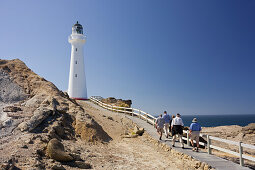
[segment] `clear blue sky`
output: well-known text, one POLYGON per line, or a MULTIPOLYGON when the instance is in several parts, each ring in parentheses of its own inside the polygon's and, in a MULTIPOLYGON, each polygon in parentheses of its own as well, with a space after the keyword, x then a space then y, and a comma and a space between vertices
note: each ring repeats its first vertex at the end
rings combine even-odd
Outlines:
POLYGON ((132 99, 134 107, 155 114, 166 110, 170 113, 193 114, 255 114, 255 10, 255 1, 251 0, 240 1, 230 0, 171 1, 167 0, 103 0, 99 1, 95 0, 70 1, 60 0, 47 0, 39 1, 29 0, 23 1, 18 0, 14 1, 0 1, 0 58, 5 59, 19 58, 25 62, 33 71, 52 82, 60 89, 64 91, 68 88, 68 78, 71 47, 67 40, 71 32, 71 27, 77 20, 83 25, 87 40, 85 47, 85 61, 87 81, 88 95, 99 95, 105 97, 112 96, 125 99, 132 99))

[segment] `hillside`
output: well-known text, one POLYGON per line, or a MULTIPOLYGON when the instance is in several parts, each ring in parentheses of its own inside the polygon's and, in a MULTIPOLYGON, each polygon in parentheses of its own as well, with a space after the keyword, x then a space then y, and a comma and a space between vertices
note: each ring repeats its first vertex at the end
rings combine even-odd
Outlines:
MULTIPOLYGON (((46 168, 49 165, 45 164, 46 160, 43 160, 54 156, 47 154, 47 146, 50 141, 55 138, 60 141, 67 140, 75 140, 80 139, 85 142, 89 142, 93 143, 100 142, 109 141, 110 137, 106 134, 102 128, 89 114, 85 113, 84 109, 77 104, 75 100, 70 99, 67 94, 59 90, 55 85, 36 74, 25 65, 22 61, 17 59, 13 60, 0 60, 0 83, 1 87, 0 94, 0 155, 0 165, 7 166, 12 166, 14 163, 17 167, 26 168, 34 164, 42 168, 46 168)), ((74 157, 70 158, 74 160, 74 157)))
MULTIPOLYGON (((157 168, 162 169, 187 169, 188 165, 183 162, 160 147, 157 141, 152 141, 150 137, 146 134, 126 139, 125 135, 131 132, 136 125, 130 120, 123 115, 117 113, 106 111, 101 111, 97 109, 88 101, 81 101, 77 102, 69 98, 67 94, 59 90, 55 85, 36 74, 25 65, 22 61, 16 59, 14 60, 0 60, 0 84, 1 86, 0 95, 0 169, 82 169, 86 168, 101 169, 153 169, 157 168)), ((132 101, 127 101, 130 105, 132 101)))

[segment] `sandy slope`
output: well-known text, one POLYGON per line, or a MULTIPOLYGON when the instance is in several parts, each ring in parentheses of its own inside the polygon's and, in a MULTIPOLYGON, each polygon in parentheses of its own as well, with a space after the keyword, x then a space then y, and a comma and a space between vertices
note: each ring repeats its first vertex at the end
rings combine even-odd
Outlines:
POLYGON ((109 135, 112 139, 108 144, 100 145, 100 147, 94 145, 87 148, 92 152, 94 156, 89 155, 85 154, 87 161, 91 162, 95 169, 183 169, 183 164, 168 153, 159 148, 154 146, 146 134, 143 135, 136 138, 123 138, 120 136, 130 129, 134 127, 134 124, 128 119, 121 114, 116 113, 108 111, 101 111, 91 106, 91 103, 82 101, 78 103, 86 110, 86 112, 89 114, 98 122, 109 135))

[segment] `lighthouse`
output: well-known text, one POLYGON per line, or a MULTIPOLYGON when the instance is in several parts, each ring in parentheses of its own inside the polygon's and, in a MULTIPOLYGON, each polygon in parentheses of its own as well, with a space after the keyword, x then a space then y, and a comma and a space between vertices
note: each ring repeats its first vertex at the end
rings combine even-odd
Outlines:
POLYGON ((87 100, 87 95, 86 80, 85 76, 84 57, 84 52, 83 48, 86 41, 86 37, 83 34, 83 29, 82 25, 78 23, 78 20, 77 23, 72 26, 72 33, 69 37, 68 40, 72 47, 71 48, 71 54, 70 69, 69 78, 68 93, 69 97, 78 100, 87 100))

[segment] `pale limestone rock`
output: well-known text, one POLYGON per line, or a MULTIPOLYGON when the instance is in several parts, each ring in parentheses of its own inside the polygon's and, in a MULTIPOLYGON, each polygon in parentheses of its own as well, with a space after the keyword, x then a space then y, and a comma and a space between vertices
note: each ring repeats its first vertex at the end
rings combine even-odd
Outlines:
POLYGON ((44 108, 40 107, 34 111, 34 115, 31 118, 27 123, 28 127, 28 131, 31 131, 35 128, 44 120, 52 113, 52 110, 51 110, 47 108, 44 108))

